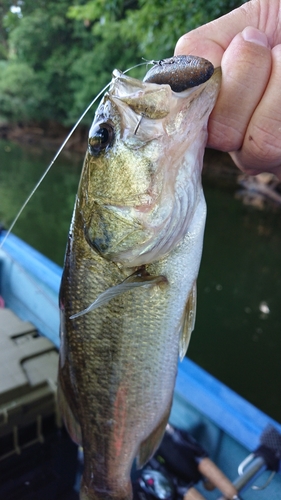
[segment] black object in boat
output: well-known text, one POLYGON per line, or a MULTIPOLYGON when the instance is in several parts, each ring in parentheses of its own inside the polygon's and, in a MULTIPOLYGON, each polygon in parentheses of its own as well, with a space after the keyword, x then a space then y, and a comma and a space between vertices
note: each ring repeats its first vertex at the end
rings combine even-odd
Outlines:
POLYGON ((154 500, 155 498, 161 500, 173 500, 177 498, 182 498, 188 489, 199 481, 203 477, 198 468, 198 460, 207 457, 207 453, 187 431, 181 430, 168 425, 164 436, 160 446, 154 456, 139 474, 133 484, 134 494, 134 499, 143 500, 154 500))
POLYGON ((208 456, 207 452, 197 442, 187 431, 181 430, 168 425, 164 437, 160 446, 155 455, 155 457, 160 463, 164 464, 167 470, 183 481, 188 484, 196 484, 202 477, 202 476, 198 469, 198 460, 208 456))

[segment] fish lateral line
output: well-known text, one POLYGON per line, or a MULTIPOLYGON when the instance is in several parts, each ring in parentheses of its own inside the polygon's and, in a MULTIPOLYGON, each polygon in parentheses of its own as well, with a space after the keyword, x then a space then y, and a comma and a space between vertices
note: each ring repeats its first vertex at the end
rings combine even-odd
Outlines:
POLYGON ((143 287, 146 288, 156 285, 164 284, 168 284, 168 281, 166 277, 162 275, 157 276, 145 275, 138 270, 119 284, 112 287, 101 293, 93 303, 83 310, 69 317, 71 320, 79 317, 86 314, 95 309, 106 304, 111 300, 116 297, 122 294, 135 288, 143 287))

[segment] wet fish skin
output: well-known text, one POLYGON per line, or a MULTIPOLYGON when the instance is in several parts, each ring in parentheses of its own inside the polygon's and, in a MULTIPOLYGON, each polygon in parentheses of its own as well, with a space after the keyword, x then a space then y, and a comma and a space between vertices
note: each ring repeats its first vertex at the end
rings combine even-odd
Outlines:
POLYGON ((220 75, 216 70, 212 78, 198 87, 176 95, 169 86, 138 82, 115 71, 110 89, 98 109, 90 132, 89 149, 85 159, 70 231, 60 294, 61 318, 61 342, 59 376, 59 402, 68 429, 73 439, 83 445, 85 465, 80 495, 81 499, 127 500, 131 498, 130 472, 133 460, 137 455, 140 466, 146 462, 159 444, 169 415, 176 374, 179 351, 184 355, 195 318, 195 285, 201 256, 206 210, 200 179, 208 116, 212 109, 219 89, 220 75), (143 280, 144 285, 121 293, 89 313, 70 319, 73 314, 83 311, 102 294, 128 279, 143 280))

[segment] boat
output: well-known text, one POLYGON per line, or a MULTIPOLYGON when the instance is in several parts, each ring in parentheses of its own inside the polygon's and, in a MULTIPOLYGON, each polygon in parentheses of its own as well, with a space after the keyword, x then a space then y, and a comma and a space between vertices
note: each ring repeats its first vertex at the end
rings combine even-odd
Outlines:
MULTIPOLYGON (((185 492, 185 500, 202 498, 210 500, 221 498, 240 498, 244 500, 281 500, 281 476, 280 472, 281 448, 281 425, 261 411, 186 357, 179 365, 170 420, 171 428, 181 429, 188 432, 206 451, 211 463, 215 465, 227 481, 237 488, 237 495, 217 489, 207 490, 203 480, 192 486, 189 492, 185 492), (277 440, 273 447, 275 455, 275 477, 261 453, 255 452, 264 446, 263 436, 273 433, 277 440)), ((0 250, 0 286, 1 306, 9 309, 22 321, 31 323, 44 338, 45 336, 55 349, 59 349, 59 321, 58 298, 62 269, 43 255, 13 234, 10 234, 0 250)), ((0 235, 0 246, 6 234, 3 230, 0 235)), ((0 417, 0 427, 3 422, 0 417)))

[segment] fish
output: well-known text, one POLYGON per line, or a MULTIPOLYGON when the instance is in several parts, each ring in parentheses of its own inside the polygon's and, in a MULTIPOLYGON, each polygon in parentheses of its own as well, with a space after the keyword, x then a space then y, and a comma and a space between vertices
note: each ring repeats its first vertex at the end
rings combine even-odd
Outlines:
POLYGON ((160 444, 170 413, 178 362, 185 354, 194 325, 196 306, 196 281, 201 258, 206 212, 206 205, 201 183, 201 173, 206 142, 208 118, 214 106, 220 87, 221 73, 206 60, 191 56, 176 56, 155 63, 141 82, 114 69, 111 83, 96 112, 89 134, 89 139, 69 233, 60 291, 61 337, 58 384, 58 402, 67 430, 74 441, 84 448, 84 468, 80 491, 80 500, 129 500, 133 497, 130 476, 133 462, 140 468, 148 461, 160 444))

